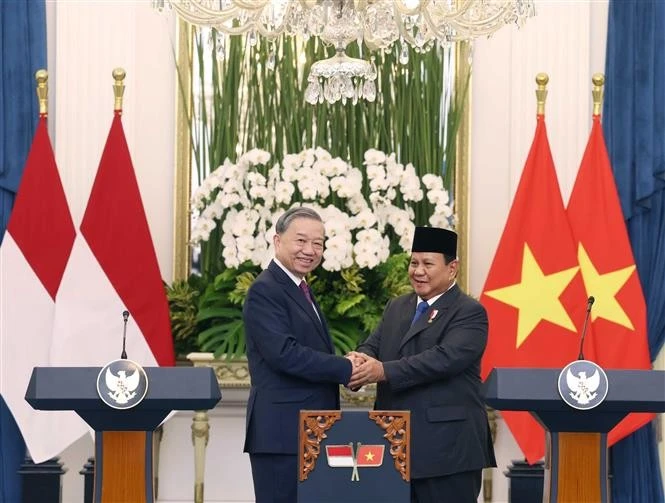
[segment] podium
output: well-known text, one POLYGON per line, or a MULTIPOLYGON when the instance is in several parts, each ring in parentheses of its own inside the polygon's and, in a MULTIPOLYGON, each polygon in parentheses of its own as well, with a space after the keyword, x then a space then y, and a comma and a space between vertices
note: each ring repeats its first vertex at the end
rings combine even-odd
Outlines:
POLYGON ((560 396, 557 385, 560 369, 494 368, 486 381, 486 402, 497 410, 529 411, 546 430, 546 451, 543 501, 548 503, 609 502, 607 433, 630 412, 665 412, 665 371, 631 370, 605 370, 608 380, 608 391, 605 400, 595 408, 587 410, 577 410, 567 405, 560 396))
POLYGON ((383 501, 393 503, 410 503, 410 411, 347 411, 333 410, 317 411, 301 410, 299 418, 299 462, 298 503, 365 503, 383 501))
POLYGON ((209 368, 189 368, 149 367, 144 369, 148 379, 147 393, 143 401, 131 409, 119 410, 109 407, 98 397, 96 383, 101 367, 37 367, 33 370, 26 394, 26 401, 34 408, 40 410, 73 410, 95 430, 95 460, 94 503, 154 503, 153 476, 153 451, 152 446, 153 432, 172 410, 199 410, 213 408, 222 397, 213 370, 209 368))

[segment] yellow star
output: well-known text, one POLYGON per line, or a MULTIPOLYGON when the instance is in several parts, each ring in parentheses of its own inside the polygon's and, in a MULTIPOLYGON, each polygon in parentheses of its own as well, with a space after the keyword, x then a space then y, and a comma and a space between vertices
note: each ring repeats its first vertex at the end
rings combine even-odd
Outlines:
POLYGON ((373 461, 374 457, 374 456, 373 452, 369 451, 365 456, 366 460, 369 461, 373 461))
POLYGON ((598 272, 581 242, 578 247, 578 259, 587 295, 594 296, 595 300, 591 314, 592 322, 600 317, 632 330, 634 329, 632 322, 621 305, 615 297, 633 273, 635 265, 630 266, 603 274, 598 272))
POLYGON ((545 275, 536 260, 528 245, 525 243, 524 248, 520 283, 490 291, 484 294, 519 309, 516 345, 517 349, 526 340, 541 320, 545 320, 576 333, 576 328, 559 298, 579 269, 578 266, 545 275))

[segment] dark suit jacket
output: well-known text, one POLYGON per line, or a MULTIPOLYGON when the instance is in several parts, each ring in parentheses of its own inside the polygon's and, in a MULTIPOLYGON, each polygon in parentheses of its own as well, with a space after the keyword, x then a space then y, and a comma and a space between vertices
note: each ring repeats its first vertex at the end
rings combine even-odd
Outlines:
POLYGON ((378 383, 375 409, 380 410, 411 409, 411 477, 416 478, 435 477, 492 466, 496 466, 484 401, 481 389, 480 360, 486 346, 488 324, 485 309, 475 300, 461 292, 458 286, 454 286, 437 300, 419 319, 414 325, 410 326, 416 308, 417 296, 413 293, 396 298, 387 304, 379 328, 357 349, 382 361, 387 382, 378 383))
POLYGON ((339 384, 347 384, 350 379, 352 368, 351 362, 344 357, 336 356, 323 315, 318 308, 320 320, 303 293, 275 262, 271 262, 268 268, 258 276, 249 290, 244 304, 243 315, 246 336, 247 354, 252 385, 247 407, 245 453, 297 454, 299 409, 321 410, 339 409, 339 384))

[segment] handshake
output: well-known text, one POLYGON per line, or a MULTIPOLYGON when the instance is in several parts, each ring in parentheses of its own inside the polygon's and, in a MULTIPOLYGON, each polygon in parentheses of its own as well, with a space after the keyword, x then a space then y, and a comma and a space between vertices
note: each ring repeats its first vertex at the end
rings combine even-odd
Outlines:
POLYGON ((344 356, 352 362, 352 373, 351 378, 347 386, 351 391, 356 391, 366 384, 373 383, 377 383, 386 380, 382 363, 376 359, 366 354, 353 351, 344 356))

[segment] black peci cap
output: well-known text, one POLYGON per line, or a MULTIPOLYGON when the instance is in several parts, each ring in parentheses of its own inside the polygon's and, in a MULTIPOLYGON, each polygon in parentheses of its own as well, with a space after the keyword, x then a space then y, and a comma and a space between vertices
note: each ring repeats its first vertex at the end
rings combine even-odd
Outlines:
POLYGON ((453 231, 446 229, 430 227, 416 227, 411 252, 437 252, 448 256, 457 257, 457 234, 453 231))

